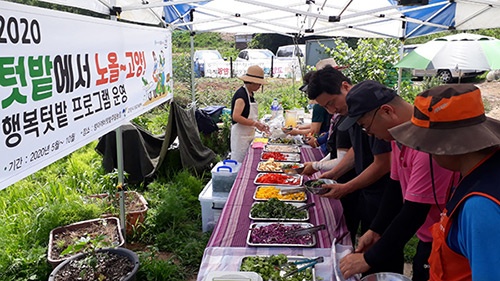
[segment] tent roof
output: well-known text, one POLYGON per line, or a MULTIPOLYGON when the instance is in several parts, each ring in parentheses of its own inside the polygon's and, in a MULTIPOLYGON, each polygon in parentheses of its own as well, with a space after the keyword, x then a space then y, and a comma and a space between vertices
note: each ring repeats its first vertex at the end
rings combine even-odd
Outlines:
MULTIPOLYGON (((392 37, 397 38, 404 37, 406 22, 412 22, 423 25, 424 21, 403 14, 395 3, 387 0, 355 0, 345 1, 319 0, 315 1, 293 0, 279 0, 271 2, 262 0, 231 0, 219 1, 215 0, 203 5, 195 5, 194 20, 191 28, 196 31, 218 31, 234 33, 266 33, 299 34, 304 35, 311 34, 328 36, 365 37, 392 37)), ((435 11, 444 5, 441 0, 438 4, 410 8, 414 11, 429 10, 435 11)), ((429 23, 429 25, 440 29, 433 32, 447 29, 451 21, 440 24, 429 23)), ((404 6, 403 10, 410 9, 404 6)))
POLYGON ((500 22, 493 20, 500 12, 500 0, 430 0, 428 5, 418 6, 398 6, 396 0, 277 0, 273 1, 257 0, 138 0, 94 0, 90 1, 72 0, 43 0, 48 2, 79 7, 109 15, 113 6, 120 7, 122 11, 119 17, 136 22, 160 25, 166 22, 173 28, 183 28, 198 32, 259 33, 268 33, 311 35, 358 37, 380 37, 409 38, 450 29, 462 30, 500 27, 500 22))

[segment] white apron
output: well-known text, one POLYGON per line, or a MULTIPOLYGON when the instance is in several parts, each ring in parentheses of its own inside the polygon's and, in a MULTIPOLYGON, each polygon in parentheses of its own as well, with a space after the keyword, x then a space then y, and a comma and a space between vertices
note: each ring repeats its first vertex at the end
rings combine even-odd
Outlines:
MULTIPOLYGON (((253 126, 248 126, 237 123, 232 125, 231 132, 231 159, 232 159, 240 163, 243 162, 249 147, 251 143, 255 136, 255 130, 253 126)), ((258 120, 258 105, 255 101, 253 104, 250 100, 250 96, 245 86, 244 86, 249 101, 250 107, 249 115, 247 119, 252 120, 258 120)))

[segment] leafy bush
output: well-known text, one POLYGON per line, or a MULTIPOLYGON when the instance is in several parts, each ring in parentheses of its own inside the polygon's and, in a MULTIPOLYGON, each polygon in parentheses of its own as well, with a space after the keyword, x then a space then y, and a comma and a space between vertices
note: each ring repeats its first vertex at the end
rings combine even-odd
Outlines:
POLYGON ((189 53, 173 53, 172 56, 172 63, 173 79, 177 82, 186 82, 190 83, 191 81, 191 58, 189 53))
POLYGON ((161 281, 166 280, 186 280, 186 276, 178 265, 175 264, 173 258, 169 258, 165 260, 161 258, 160 253, 157 247, 148 247, 148 251, 143 252, 139 253, 140 267, 136 277, 138 281, 139 280, 161 281))
POLYGON ((395 39, 371 39, 359 39, 355 49, 349 47, 346 42, 339 40, 335 40, 336 47, 331 49, 325 46, 326 52, 330 54, 336 61, 340 65, 349 66, 342 71, 355 84, 365 80, 375 80, 389 87, 392 87, 397 84, 398 73, 394 65, 400 60, 398 48, 401 43, 395 39))
POLYGON ((209 148, 222 158, 227 155, 230 150, 230 139, 232 120, 230 114, 222 114, 221 117, 223 125, 219 130, 207 135, 200 133, 200 137, 203 144, 209 148))

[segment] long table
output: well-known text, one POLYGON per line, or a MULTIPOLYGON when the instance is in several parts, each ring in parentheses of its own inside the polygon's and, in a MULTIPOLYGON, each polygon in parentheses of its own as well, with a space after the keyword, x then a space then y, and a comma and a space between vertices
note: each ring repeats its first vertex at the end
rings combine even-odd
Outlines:
MULTIPOLYGON (((339 243, 343 245, 351 245, 350 235, 346 235, 347 229, 343 216, 343 211, 340 201, 322 197, 308 193, 308 202, 314 202, 315 206, 309 209, 310 218, 309 222, 315 225, 325 224, 327 229, 317 232, 317 242, 314 248, 272 247, 249 247, 246 243, 249 227, 252 221, 249 217, 249 212, 254 201, 253 196, 257 187, 253 182, 257 174, 257 167, 263 149, 257 148, 250 148, 244 160, 230 192, 227 201, 206 247, 197 280, 202 281, 207 272, 218 270, 238 270, 236 264, 240 263, 242 257, 250 255, 265 255, 283 253, 290 255, 301 255, 310 257, 317 256, 325 256, 325 262, 317 268, 317 276, 323 274, 331 276, 332 268, 330 257, 333 239, 342 237, 339 243)), ((316 161, 321 159, 321 153, 318 149, 303 145, 301 149, 301 162, 316 161)), ((310 177, 303 180, 315 178, 320 174, 316 173, 310 177)))

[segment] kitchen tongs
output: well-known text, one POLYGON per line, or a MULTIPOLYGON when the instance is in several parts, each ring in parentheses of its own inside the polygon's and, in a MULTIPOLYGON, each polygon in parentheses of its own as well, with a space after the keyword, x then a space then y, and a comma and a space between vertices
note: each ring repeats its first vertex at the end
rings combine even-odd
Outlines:
POLYGON ((307 234, 311 234, 316 232, 320 230, 322 230, 326 228, 326 225, 322 224, 322 225, 298 229, 296 229, 285 232, 285 236, 289 237, 298 236, 302 236, 307 234))
POLYGON ((311 207, 315 206, 315 203, 313 202, 306 204, 302 206, 296 208, 295 211, 299 211, 309 209, 311 207))
POLYGON ((300 192, 304 192, 306 191, 305 187, 300 187, 296 188, 282 189, 281 189, 279 193, 281 194, 279 195, 286 195, 300 192))
POLYGON ((324 258, 322 257, 318 257, 313 259, 308 259, 300 260, 295 262, 289 263, 291 264, 300 265, 304 265, 302 266, 297 268, 287 273, 282 276, 284 278, 291 276, 306 269, 307 268, 314 267, 317 263, 321 263, 324 262, 324 258))

